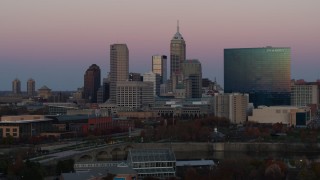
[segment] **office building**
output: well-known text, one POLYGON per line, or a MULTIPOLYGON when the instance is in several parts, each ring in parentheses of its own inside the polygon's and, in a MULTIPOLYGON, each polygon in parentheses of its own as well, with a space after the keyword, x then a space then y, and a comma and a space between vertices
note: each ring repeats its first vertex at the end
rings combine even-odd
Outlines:
POLYGON ((315 105, 317 108, 318 110, 320 97, 319 95, 320 91, 319 86, 320 88, 320 82, 306 82, 302 81, 304 82, 293 82, 291 89, 291 105, 294 106, 300 107, 303 106, 315 105))
POLYGON ((166 83, 167 79, 167 56, 163 55, 156 55, 152 56, 152 72, 160 75, 160 84, 162 84, 166 83))
POLYGON ((179 23, 177 26, 177 31, 176 33, 171 40, 170 47, 170 77, 172 85, 172 92, 176 87, 176 85, 180 82, 178 81, 182 81, 181 63, 186 60, 186 44, 184 39, 180 33, 179 30, 179 23))
POLYGON ((159 96, 160 94, 160 75, 152 72, 147 72, 149 73, 145 73, 143 76, 143 82, 151 82, 153 85, 153 95, 155 96, 159 96))
POLYGON ((122 107, 128 107, 132 109, 133 110, 140 110, 144 108, 152 107, 154 103, 153 87, 153 83, 149 82, 133 81, 126 81, 128 82, 123 81, 119 81, 118 83, 117 81, 117 94, 116 98, 117 106, 122 107))
POLYGON ((29 79, 27 82, 27 94, 29 97, 33 97, 35 94, 35 81, 33 79, 29 79))
POLYGON ((130 72, 129 75, 129 81, 143 81, 143 75, 142 77, 140 73, 136 73, 130 72))
POLYGON ((117 94, 116 90, 117 82, 126 81, 128 81, 129 73, 129 52, 128 48, 126 44, 112 44, 110 47, 110 99, 109 99, 111 103, 116 103, 116 94, 117 94))
POLYGON ((201 63, 196 59, 192 59, 194 60, 186 60, 181 63, 182 71, 186 92, 186 98, 201 98, 202 96, 202 72, 201 63))
POLYGON ((109 78, 104 78, 103 81, 102 85, 103 93, 103 102, 106 102, 110 97, 110 82, 109 78))
POLYGON ((244 93, 249 93, 250 100, 254 105, 256 107, 260 105, 272 106, 273 105, 290 105, 290 86, 291 52, 291 48, 279 47, 264 47, 262 48, 251 48, 229 49, 224 49, 224 91, 227 93, 237 92, 244 93))
POLYGON ((249 102, 249 98, 248 94, 232 93, 228 93, 224 94, 219 94, 215 96, 214 97, 214 110, 215 116, 220 117, 224 117, 230 120, 231 123, 236 124, 243 124, 247 119, 247 111, 249 102))
POLYGON ((96 103, 97 101, 97 92, 99 88, 101 85, 101 74, 99 66, 95 65, 97 64, 92 64, 86 71, 84 77, 84 99, 88 100, 91 103, 96 103))
POLYGON ((21 84, 20 80, 16 78, 12 83, 12 93, 16 95, 19 94, 21 94, 21 84))

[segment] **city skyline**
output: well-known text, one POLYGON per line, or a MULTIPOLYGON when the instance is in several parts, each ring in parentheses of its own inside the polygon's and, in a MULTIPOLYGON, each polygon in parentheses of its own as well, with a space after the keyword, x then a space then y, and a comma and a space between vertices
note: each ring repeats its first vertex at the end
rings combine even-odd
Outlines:
MULTIPOLYGON (((176 21, 180 20, 180 31, 186 42, 186 59, 199 59, 203 69, 203 78, 217 79, 218 83, 223 85, 223 49, 228 48, 248 48, 272 46, 277 47, 292 47, 292 64, 291 79, 304 79, 308 81, 314 81, 319 78, 318 68, 319 62, 317 51, 320 38, 320 23, 315 20, 320 14, 318 10, 320 3, 315 1, 303 2, 296 0, 257 2, 250 0, 246 0, 239 2, 217 2, 205 1, 201 3, 193 1, 159 1, 151 2, 144 0, 135 2, 127 1, 67 1, 37 1, 17 2, 4 0, 0 2, 0 19, 1 23, 0 40, 0 90, 11 90, 12 81, 17 77, 21 82, 21 90, 26 91, 27 81, 30 77, 36 81, 36 90, 45 85, 54 90, 75 90, 83 85, 83 73, 90 64, 97 64, 101 69, 101 76, 106 77, 110 69, 109 46, 115 43, 126 43, 130 52, 129 67, 129 72, 138 72, 142 74, 151 71, 152 56, 158 54, 170 56, 170 41, 176 32, 176 21)), ((166 72, 171 72, 169 67, 166 72)))

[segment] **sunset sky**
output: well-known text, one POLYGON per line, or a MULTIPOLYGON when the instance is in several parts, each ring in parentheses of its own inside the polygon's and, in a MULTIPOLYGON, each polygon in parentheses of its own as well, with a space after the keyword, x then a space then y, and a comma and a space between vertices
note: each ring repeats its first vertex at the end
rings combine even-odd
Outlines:
POLYGON ((109 52, 110 44, 117 43, 127 43, 129 50, 130 72, 138 72, 142 74, 151 70, 151 55, 162 54, 169 56, 170 41, 176 31, 177 19, 180 23, 180 31, 186 41, 187 49, 187 59, 198 59, 202 64, 203 76, 212 79, 216 77, 219 84, 223 85, 223 48, 261 47, 269 46, 280 47, 291 47, 292 55, 291 77, 295 79, 304 79, 308 81, 314 81, 320 77, 320 19, 320 0, 238 0, 163 0, 159 1, 151 0, 27 0, 23 1, 13 0, 0 0, 0 90, 11 90, 11 83, 16 78, 20 79, 22 90, 26 91, 26 81, 32 77, 36 82, 36 90, 44 85, 54 90, 75 90, 83 85, 83 76, 87 68, 92 64, 96 64, 102 69, 102 77, 106 77, 110 69, 109 52))

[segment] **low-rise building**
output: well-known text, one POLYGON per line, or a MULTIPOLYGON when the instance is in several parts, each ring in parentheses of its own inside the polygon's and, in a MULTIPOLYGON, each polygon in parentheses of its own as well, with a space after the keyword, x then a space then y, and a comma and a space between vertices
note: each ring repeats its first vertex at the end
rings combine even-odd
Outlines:
POLYGON ((138 174, 138 179, 142 179, 146 177, 154 177, 158 178, 163 179, 171 177, 175 177, 176 169, 176 159, 174 154, 172 150, 170 149, 132 149, 130 150, 129 151, 127 161, 138 174))
POLYGON ((49 131, 52 130, 52 126, 53 120, 44 116, 45 115, 22 115, 18 116, 3 116, 1 117, 0 126, 0 136, 4 137, 11 136, 15 138, 24 137, 29 137, 39 135, 43 132, 49 131))
POLYGON ((305 107, 285 106, 273 106, 269 107, 265 106, 259 106, 258 108, 254 109, 253 110, 252 116, 248 116, 248 121, 271 124, 280 123, 285 124, 289 126, 306 126, 307 121, 309 121, 311 117, 311 112, 309 107, 305 107))

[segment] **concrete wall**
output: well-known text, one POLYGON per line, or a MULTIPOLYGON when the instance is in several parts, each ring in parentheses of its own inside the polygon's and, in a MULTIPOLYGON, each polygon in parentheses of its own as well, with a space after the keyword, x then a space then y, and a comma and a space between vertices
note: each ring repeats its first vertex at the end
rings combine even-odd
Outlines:
POLYGON ((242 143, 236 142, 238 143, 213 143, 213 151, 228 151, 233 152, 231 151, 238 152, 253 152, 251 151, 260 152, 319 152, 320 150, 320 144, 316 144, 298 143, 242 143))

